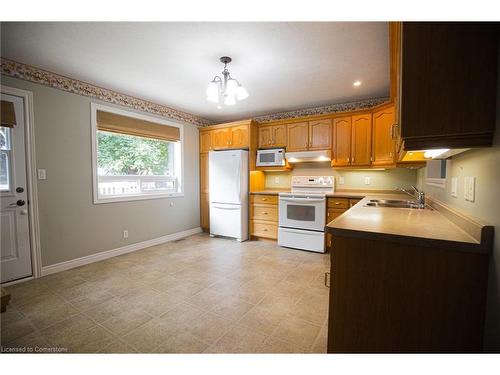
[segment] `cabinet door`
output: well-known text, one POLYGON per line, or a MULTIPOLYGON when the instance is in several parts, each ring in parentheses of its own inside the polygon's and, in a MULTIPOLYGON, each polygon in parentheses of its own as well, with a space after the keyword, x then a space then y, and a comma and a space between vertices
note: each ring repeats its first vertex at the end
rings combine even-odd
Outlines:
POLYGON ((248 136, 248 126, 246 125, 241 125, 243 126, 239 126, 233 127, 231 128, 230 145, 231 148, 242 148, 249 147, 248 136))
POLYGON ((308 146, 309 142, 308 137, 309 134, 308 129, 308 122, 303 122, 301 123, 295 123, 287 125, 287 152, 296 151, 304 151, 308 150, 308 146))
POLYGON ((200 153, 205 153, 209 152, 212 148, 212 131, 203 131, 201 132, 200 133, 200 153))
POLYGON ((206 231, 210 230, 209 229, 209 222, 210 224, 209 215, 209 195, 207 194, 200 194, 200 227, 206 231))
POLYGON ((391 107, 377 111, 373 115, 373 128, 372 165, 389 165, 394 164, 395 160, 394 156, 395 152, 395 143, 392 137, 392 133, 394 121, 394 107, 391 107))
POLYGON ((369 166, 371 161, 372 135, 372 124, 371 113, 353 116, 352 117, 352 138, 351 161, 351 165, 362 166, 369 166))
POLYGON ((258 129, 258 147, 261 148, 272 147, 273 145, 273 127, 271 126, 260 126, 258 129))
POLYGON ((287 143, 287 139, 286 125, 282 124, 284 125, 278 125, 272 126, 272 142, 274 147, 286 147, 287 143))
POLYGON ((200 192, 204 194, 208 194, 209 190, 209 178, 208 180, 209 172, 209 160, 208 153, 204 153, 206 154, 200 154, 200 192))
POLYGON ((211 146, 215 149, 228 148, 230 147, 231 133, 231 128, 220 128, 222 129, 217 129, 213 130, 212 139, 213 145, 211 146))
POLYGON ((332 124, 330 119, 325 120, 315 121, 309 122, 309 150, 330 150, 332 147, 332 124))
POLYGON ((351 143, 352 127, 351 116, 347 117, 335 118, 333 122, 334 142, 333 153, 332 166, 346 166, 350 165, 351 149, 351 143))

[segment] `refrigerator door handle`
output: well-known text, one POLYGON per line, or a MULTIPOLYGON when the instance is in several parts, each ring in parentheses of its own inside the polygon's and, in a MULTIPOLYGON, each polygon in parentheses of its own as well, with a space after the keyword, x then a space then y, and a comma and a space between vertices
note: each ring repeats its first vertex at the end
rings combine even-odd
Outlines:
POLYGON ((212 204, 213 209, 214 208, 228 210, 237 210, 241 208, 241 206, 240 205, 228 206, 223 206, 215 204, 212 204))

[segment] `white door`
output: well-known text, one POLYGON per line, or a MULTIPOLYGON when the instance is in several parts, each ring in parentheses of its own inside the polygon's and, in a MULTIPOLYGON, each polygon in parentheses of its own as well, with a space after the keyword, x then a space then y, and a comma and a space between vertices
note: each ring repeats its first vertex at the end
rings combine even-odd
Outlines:
POLYGON ((242 150, 230 150, 226 151, 209 151, 209 180, 210 202, 232 204, 241 204, 242 175, 243 171, 242 160, 243 154, 242 150))
POLYGON ((1 100, 14 103, 16 124, 13 128, 5 127, 0 127, 0 199, 1 255, 1 282, 3 283, 32 275, 31 251, 30 247, 28 211, 25 143, 24 100, 20 97, 1 94, 1 100))

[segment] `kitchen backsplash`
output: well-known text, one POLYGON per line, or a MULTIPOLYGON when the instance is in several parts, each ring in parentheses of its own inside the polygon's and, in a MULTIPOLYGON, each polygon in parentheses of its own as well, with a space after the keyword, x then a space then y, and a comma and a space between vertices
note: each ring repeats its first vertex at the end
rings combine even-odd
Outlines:
POLYGON ((400 186, 407 187, 417 184, 417 171, 412 169, 401 168, 381 170, 335 170, 330 167, 328 163, 319 163, 306 163, 296 164, 294 168, 291 172, 266 172, 265 187, 269 189, 290 188, 291 176, 296 175, 306 175, 315 176, 319 175, 326 176, 335 176, 335 189, 377 189, 390 190, 400 186), (344 184, 340 184, 340 177, 344 178, 344 184), (369 184, 364 184, 367 177, 369 178, 369 184))

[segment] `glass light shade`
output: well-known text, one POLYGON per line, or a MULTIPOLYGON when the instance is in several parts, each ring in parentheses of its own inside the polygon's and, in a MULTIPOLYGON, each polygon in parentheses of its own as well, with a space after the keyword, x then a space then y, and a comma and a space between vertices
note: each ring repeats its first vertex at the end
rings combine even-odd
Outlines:
POLYGON ((224 104, 227 105, 232 105, 236 104, 236 100, 234 95, 226 95, 224 99, 224 104))
POLYGON ((234 96, 236 93, 238 88, 238 84, 236 80, 231 78, 227 81, 225 92, 225 95, 230 96, 234 96))
POLYGON ((426 150, 424 153, 424 157, 427 158, 435 158, 449 151, 449 149, 434 149, 430 150, 426 150))
POLYGON ((218 103, 219 101, 219 88, 218 84, 214 81, 211 81, 206 90, 207 100, 211 102, 218 103))
POLYGON ((246 99, 249 95, 248 91, 240 84, 240 86, 239 84, 236 91, 236 95, 238 100, 242 100, 246 99))

